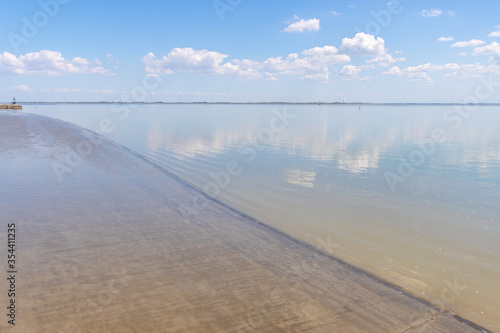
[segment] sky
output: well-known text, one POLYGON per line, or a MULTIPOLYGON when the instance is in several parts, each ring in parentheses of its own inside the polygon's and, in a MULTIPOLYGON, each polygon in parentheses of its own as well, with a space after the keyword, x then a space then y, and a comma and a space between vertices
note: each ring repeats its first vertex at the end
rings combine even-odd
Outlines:
POLYGON ((233 102, 354 102, 425 103, 500 102, 500 51, 500 1, 444 1, 408 0, 395 1, 329 0, 147 0, 143 1, 47 0, 34 1, 0 0, 0 101, 51 101, 96 102, 100 101, 233 102))

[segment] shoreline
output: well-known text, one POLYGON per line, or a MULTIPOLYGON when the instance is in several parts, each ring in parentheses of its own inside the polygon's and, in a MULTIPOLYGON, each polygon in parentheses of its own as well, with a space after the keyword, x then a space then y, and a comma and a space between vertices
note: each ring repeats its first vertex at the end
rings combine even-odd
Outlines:
MULTIPOLYGON (((192 197, 201 193, 192 185, 126 148, 104 139, 59 183, 53 173, 54 161, 64 162, 68 155, 67 148, 88 140, 91 132, 55 119, 31 114, 0 112, 3 128, 0 134, 0 157, 11 162, 0 167, 1 172, 11 176, 1 182, 2 188, 15 188, 9 192, 1 191, 0 216, 6 220, 12 220, 23 226, 19 231, 19 262, 25 262, 26 271, 42 270, 40 277, 20 271, 24 294, 34 296, 22 301, 32 306, 18 320, 23 332, 29 332, 41 322, 47 330, 62 327, 56 319, 61 313, 69 315, 70 321, 62 319, 64 325, 103 331, 117 328, 106 323, 109 318, 125 318, 137 310, 149 315, 138 320, 155 332, 167 322, 174 327, 196 331, 206 327, 217 330, 230 331, 244 330, 269 331, 287 324, 312 331, 372 328, 374 324, 380 332, 413 330, 417 332, 435 328, 451 332, 488 331, 480 326, 406 292, 397 287, 260 222, 218 200, 204 195, 209 201, 204 215, 187 223, 177 209, 179 204, 189 205, 192 197), (142 273, 156 293, 151 294, 137 279, 142 273), (81 312, 81 304, 88 304, 89 296, 97 307, 87 306, 81 312), (56 295, 45 294, 43 286, 48 286, 56 295), (250 319, 255 313, 261 319, 257 323, 250 319), (98 292, 100 286, 108 292, 104 296, 98 292), (101 253, 109 254, 110 259, 100 259, 101 253), (90 258, 97 259, 97 268, 92 266, 90 258), (51 274, 50 269, 60 270, 59 274, 51 274), (94 234, 96 230, 102 232, 96 240, 94 234), (130 304, 133 294, 139 297, 130 304), (153 300, 146 303, 146 294, 153 300), (91 316, 96 323, 86 320, 91 316), (54 246, 53 239, 60 240, 54 246)), ((134 325, 129 318, 122 328, 129 329, 134 325)), ((4 281, 0 289, 5 290, 4 281)))
POLYGON ((269 230, 269 232, 276 233, 279 237, 284 237, 300 246, 304 247, 311 251, 328 258, 356 273, 367 277, 374 281, 387 287, 413 300, 438 311, 442 311, 451 314, 454 319, 471 327, 481 332, 493 332, 449 310, 440 307, 423 298, 415 295, 388 281, 352 264, 349 263, 340 258, 325 252, 321 249, 303 241, 285 232, 263 222, 233 207, 228 203, 221 199, 214 198, 203 192, 201 188, 186 180, 163 168, 139 154, 126 147, 122 147, 132 154, 142 159, 147 163, 152 165, 168 175, 191 187, 205 197, 206 199, 223 206, 246 219, 257 224, 261 227, 269 230))

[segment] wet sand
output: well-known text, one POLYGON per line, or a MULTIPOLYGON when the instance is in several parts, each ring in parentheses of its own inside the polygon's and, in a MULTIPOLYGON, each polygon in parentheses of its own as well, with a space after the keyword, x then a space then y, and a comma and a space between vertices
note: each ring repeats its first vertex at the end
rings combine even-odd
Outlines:
MULTIPOLYGON (((0 234, 1 244, 6 244, 8 223, 16 224, 16 326, 8 325, 9 318, 3 313, 0 327, 2 332, 408 332, 478 332, 478 327, 357 270, 334 258, 322 254, 263 225, 224 205, 206 198, 192 187, 112 142, 100 139, 90 132, 60 121, 41 116, 10 112, 0 112, 0 234), (200 214, 188 214, 194 209, 200 214)), ((8 281, 2 277, 0 284, 1 305, 6 314, 8 281)), ((3 271, 6 276, 6 246, 2 245, 1 253, 3 271)))

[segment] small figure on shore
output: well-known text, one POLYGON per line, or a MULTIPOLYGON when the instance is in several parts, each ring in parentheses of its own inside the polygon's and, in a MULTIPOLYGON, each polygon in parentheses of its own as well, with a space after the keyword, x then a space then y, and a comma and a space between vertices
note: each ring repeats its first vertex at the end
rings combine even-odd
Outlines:
POLYGON ((22 106, 18 104, 15 98, 13 98, 13 102, 9 104, 0 104, 0 109, 6 109, 17 110, 21 110, 22 108, 22 106))

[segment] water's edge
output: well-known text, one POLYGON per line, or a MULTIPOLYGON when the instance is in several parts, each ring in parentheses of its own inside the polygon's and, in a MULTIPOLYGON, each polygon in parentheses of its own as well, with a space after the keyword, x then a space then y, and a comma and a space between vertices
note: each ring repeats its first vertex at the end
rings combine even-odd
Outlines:
MULTIPOLYGON (((199 187, 185 179, 163 168, 154 162, 149 160, 145 157, 129 148, 122 145, 104 136, 103 139, 108 141, 127 151, 147 163, 150 164, 178 182, 204 196, 205 199, 222 206, 252 222, 269 231, 287 239, 308 249, 313 252, 338 263, 358 274, 364 275, 372 280, 427 306, 439 313, 444 312, 451 313, 454 319, 471 327, 479 331, 487 333, 495 333, 461 316, 446 309, 439 307, 427 300, 417 296, 388 281, 360 268, 348 263, 341 259, 323 251, 319 248, 311 244, 305 242, 278 229, 270 225, 266 224, 243 212, 233 207, 228 203, 221 199, 215 198, 207 194, 199 187)), ((97 135, 97 133, 90 131, 97 135)))

